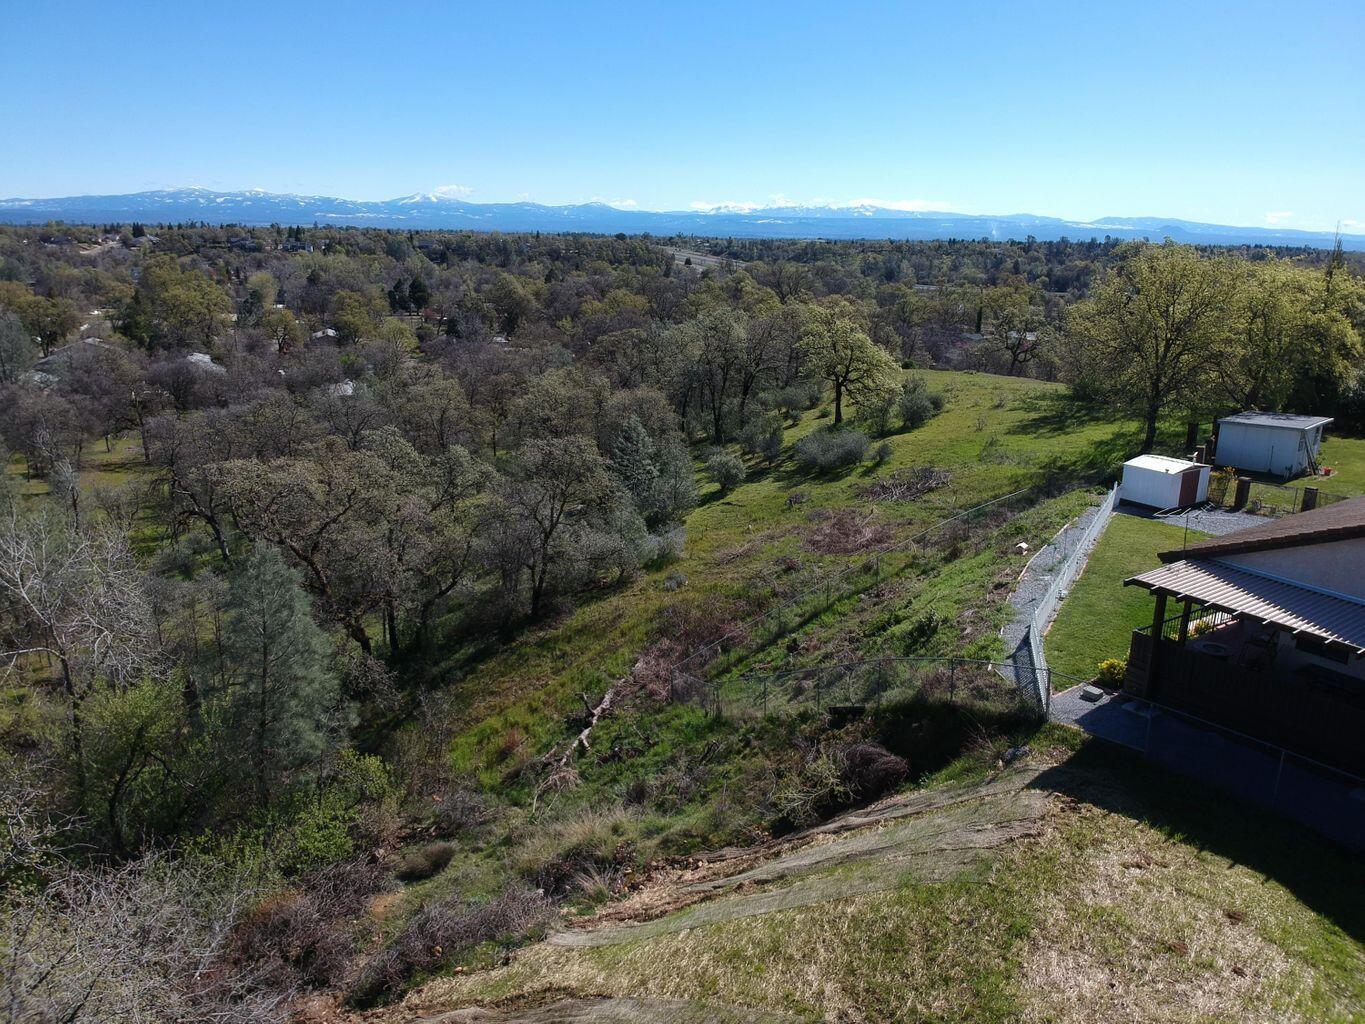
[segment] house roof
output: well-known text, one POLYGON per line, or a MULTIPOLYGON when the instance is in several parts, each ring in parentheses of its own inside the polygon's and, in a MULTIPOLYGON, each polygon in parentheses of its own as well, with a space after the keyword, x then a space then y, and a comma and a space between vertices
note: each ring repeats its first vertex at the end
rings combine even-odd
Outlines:
POLYGON ((1345 598, 1301 587, 1221 562, 1181 560, 1127 579, 1125 585, 1136 585, 1182 599, 1189 598, 1203 605, 1252 618, 1290 632, 1310 634, 1326 641, 1344 644, 1361 653, 1365 653, 1365 605, 1345 598))
POLYGON ((1332 418, 1328 417, 1282 413, 1248 411, 1219 419, 1219 424, 1233 423, 1242 425, 1305 430, 1333 422, 1332 418))
POLYGON ((1165 456, 1149 454, 1144 454, 1133 458, 1124 463, 1124 468, 1133 467, 1168 474, 1181 474, 1193 468, 1199 468, 1200 464, 1191 461, 1165 456))
POLYGON ((1365 496, 1344 500, 1306 512, 1274 520, 1243 530, 1190 545, 1184 549, 1160 552, 1159 558, 1167 563, 1186 558, 1214 558, 1254 551, 1268 550, 1365 537, 1365 496))

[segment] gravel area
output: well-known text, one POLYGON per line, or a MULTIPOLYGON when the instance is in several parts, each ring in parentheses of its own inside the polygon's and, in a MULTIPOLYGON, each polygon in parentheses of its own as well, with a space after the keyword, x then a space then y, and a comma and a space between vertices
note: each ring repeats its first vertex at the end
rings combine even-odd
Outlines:
POLYGON ((1001 630, 1007 651, 1014 652, 1025 638, 1034 610, 1046 595, 1053 582, 1055 572, 1079 544, 1087 528, 1100 508, 1096 506, 1083 513, 1057 533, 1029 562, 1008 601, 1015 610, 1015 618, 1001 630))
MULTIPOLYGON (((1267 517, 1246 512, 1230 511, 1219 508, 1206 508, 1183 513, 1160 516, 1160 520, 1175 526, 1187 526, 1191 529, 1217 536, 1221 536, 1271 521, 1267 517)), ((1148 519, 1158 518, 1152 511, 1128 505, 1122 505, 1116 510, 1123 514, 1148 519)))

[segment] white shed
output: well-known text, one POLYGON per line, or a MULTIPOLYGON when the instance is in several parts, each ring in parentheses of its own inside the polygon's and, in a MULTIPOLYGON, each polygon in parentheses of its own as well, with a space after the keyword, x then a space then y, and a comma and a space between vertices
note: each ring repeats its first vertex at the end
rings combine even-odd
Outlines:
POLYGON ((1184 508, 1206 501, 1211 467, 1176 458, 1147 454, 1133 458, 1124 464, 1119 496, 1121 501, 1158 509, 1184 508))
POLYGON ((1278 413, 1244 412, 1219 420, 1214 464, 1289 479, 1317 469, 1317 461, 1324 427, 1333 421, 1327 417, 1278 413))

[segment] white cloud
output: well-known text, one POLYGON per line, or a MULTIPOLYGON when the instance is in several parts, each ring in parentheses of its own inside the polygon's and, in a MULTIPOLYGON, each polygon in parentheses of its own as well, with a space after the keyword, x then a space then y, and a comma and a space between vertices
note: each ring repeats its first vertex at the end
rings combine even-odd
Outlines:
POLYGON ((1365 226, 1365 222, 1354 219, 1344 219, 1339 222, 1341 227, 1346 228, 1353 228, 1363 226, 1365 226))
POLYGON ((1271 225, 1277 225, 1295 216, 1292 211, 1273 211, 1264 214, 1264 218, 1267 223, 1271 225))
POLYGON ((628 198, 623 198, 605 199, 599 196, 594 196, 588 201, 594 203, 601 203, 615 208, 628 210, 637 208, 639 204, 636 200, 628 198))
POLYGON ((447 185, 439 186, 432 191, 432 194, 438 196, 445 198, 459 198, 471 195, 475 191, 470 187, 458 184, 449 184, 447 185))

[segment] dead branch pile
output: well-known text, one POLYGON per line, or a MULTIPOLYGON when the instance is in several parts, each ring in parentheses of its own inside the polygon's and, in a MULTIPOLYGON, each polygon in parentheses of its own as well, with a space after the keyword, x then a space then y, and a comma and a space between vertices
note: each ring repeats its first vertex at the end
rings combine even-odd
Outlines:
POLYGON ((820 522, 806 537, 806 544, 812 550, 821 554, 840 555, 849 555, 886 546, 892 540, 892 530, 887 524, 875 521, 876 512, 863 514, 853 509, 843 509, 820 522))
POLYGON ((861 495, 874 501, 904 502, 916 500, 928 493, 948 485, 951 481, 951 473, 947 470, 929 466, 916 466, 897 470, 878 479, 862 491, 861 495))

